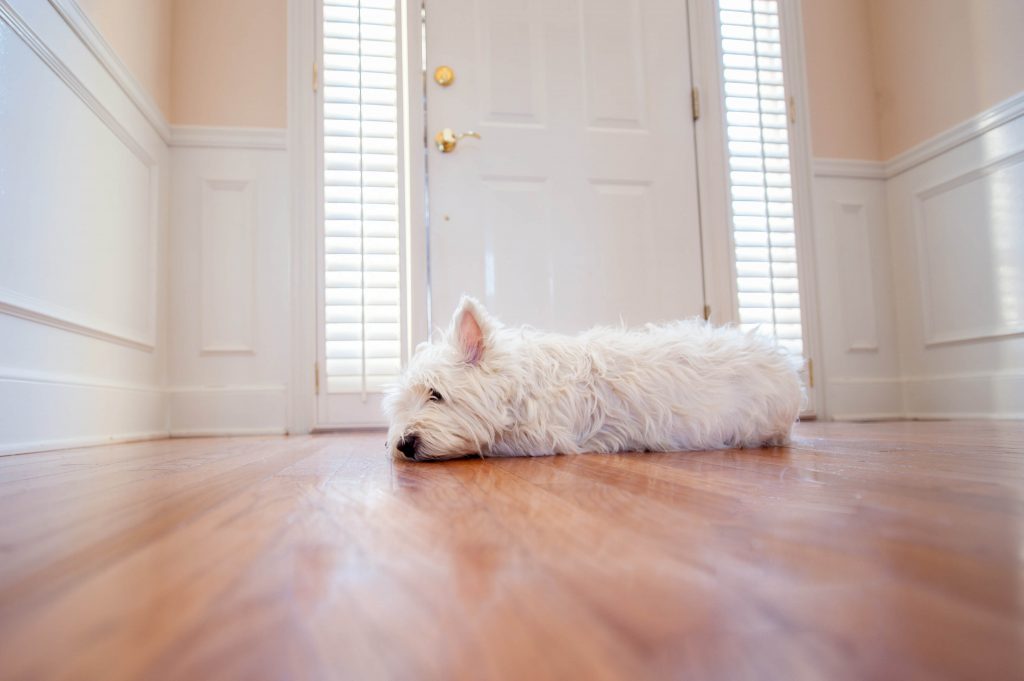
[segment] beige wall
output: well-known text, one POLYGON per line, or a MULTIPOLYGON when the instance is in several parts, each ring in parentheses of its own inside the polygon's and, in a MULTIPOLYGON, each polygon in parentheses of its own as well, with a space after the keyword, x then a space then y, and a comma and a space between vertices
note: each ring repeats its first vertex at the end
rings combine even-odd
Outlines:
POLYGON ((818 157, 878 160, 881 153, 877 105, 871 54, 871 38, 867 0, 812 0, 802 3, 809 105, 811 118, 813 154, 818 157))
POLYGON ((282 127, 286 124, 286 0, 79 0, 80 5, 133 75, 153 98, 171 123, 219 126, 282 127))
POLYGON ((804 0, 802 4, 813 152, 818 157, 886 160, 964 121, 1024 89, 1024 0, 804 0))
MULTIPOLYGON (((994 105, 1024 88, 1024 0, 803 0, 803 12, 813 149, 815 156, 860 159, 888 159, 994 105)), ((286 119, 286 0, 79 0, 80 4, 173 124, 282 127, 286 119)))
POLYGON ((173 56, 171 121, 176 124, 227 126, 281 127, 286 125, 287 0, 174 0, 173 27, 173 56))
POLYGON ((173 0, 78 0, 80 6, 118 55, 132 74, 153 98, 166 116, 171 110, 171 33, 173 0))
POLYGON ((963 121, 1024 89, 1024 0, 868 0, 874 60, 874 75, 879 97, 879 128, 883 158, 889 158, 963 121))

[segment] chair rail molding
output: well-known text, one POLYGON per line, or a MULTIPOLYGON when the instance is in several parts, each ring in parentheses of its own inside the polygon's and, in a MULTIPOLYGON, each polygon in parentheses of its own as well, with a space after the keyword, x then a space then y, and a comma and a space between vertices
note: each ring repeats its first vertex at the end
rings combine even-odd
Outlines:
POLYGON ((150 94, 143 88, 75 0, 47 0, 51 5, 94 56, 151 125, 165 143, 169 143, 171 136, 171 128, 166 117, 150 94))
POLYGON ((287 128, 265 128, 185 125, 172 125, 170 131, 169 146, 174 147, 189 147, 268 150, 287 150, 287 128))
POLYGON ((818 157, 814 159, 814 175, 818 177, 828 177, 874 179, 890 179, 922 164, 1010 122, 1024 114, 1024 91, 1008 98, 963 122, 885 161, 818 157))

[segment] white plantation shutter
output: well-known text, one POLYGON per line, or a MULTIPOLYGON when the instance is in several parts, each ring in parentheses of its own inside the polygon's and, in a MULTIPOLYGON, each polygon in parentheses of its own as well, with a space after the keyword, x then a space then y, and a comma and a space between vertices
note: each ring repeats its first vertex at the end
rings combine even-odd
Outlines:
POLYGON ((718 0, 728 152, 731 218, 735 249, 739 317, 742 329, 755 329, 776 336, 782 344, 798 355, 803 353, 788 131, 788 110, 783 71, 777 0, 718 0))
POLYGON ((325 367, 328 393, 372 393, 394 380, 400 369, 400 319, 398 199, 396 22, 394 0, 323 0, 323 108, 325 276, 325 367))

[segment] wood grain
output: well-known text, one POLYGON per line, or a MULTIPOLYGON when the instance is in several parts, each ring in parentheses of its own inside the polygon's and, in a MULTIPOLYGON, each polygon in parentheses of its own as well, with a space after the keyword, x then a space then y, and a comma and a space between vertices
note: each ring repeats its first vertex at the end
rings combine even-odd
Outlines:
POLYGON ((761 450, 561 457, 417 464, 386 459, 380 433, 159 441, 0 458, 0 678, 5 679, 938 679, 1024 679, 1024 423, 920 422, 865 424, 800 423, 793 447, 761 450))

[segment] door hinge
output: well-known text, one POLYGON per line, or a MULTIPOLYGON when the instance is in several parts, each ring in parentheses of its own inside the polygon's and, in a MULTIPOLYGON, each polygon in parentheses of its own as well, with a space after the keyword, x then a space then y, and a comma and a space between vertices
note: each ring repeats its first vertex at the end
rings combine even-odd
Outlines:
POLYGON ((808 378, 808 383, 810 388, 814 388, 814 376, 813 359, 809 358, 807 362, 808 378))
POLYGON ((319 365, 318 361, 314 363, 314 366, 315 394, 319 395, 320 389, 320 382, 319 365))
POLYGON ((704 320, 710 320, 711 312, 711 307, 708 305, 704 305, 703 310, 703 316, 704 320))
POLYGON ((319 67, 317 62, 314 61, 312 71, 312 90, 317 93, 319 86, 319 67))
POLYGON ((692 116, 694 121, 697 121, 700 117, 701 110, 700 107, 700 92, 698 87, 694 86, 691 89, 692 116))
POLYGON ((795 99, 793 95, 788 96, 787 107, 790 124, 796 124, 796 110, 795 99))

